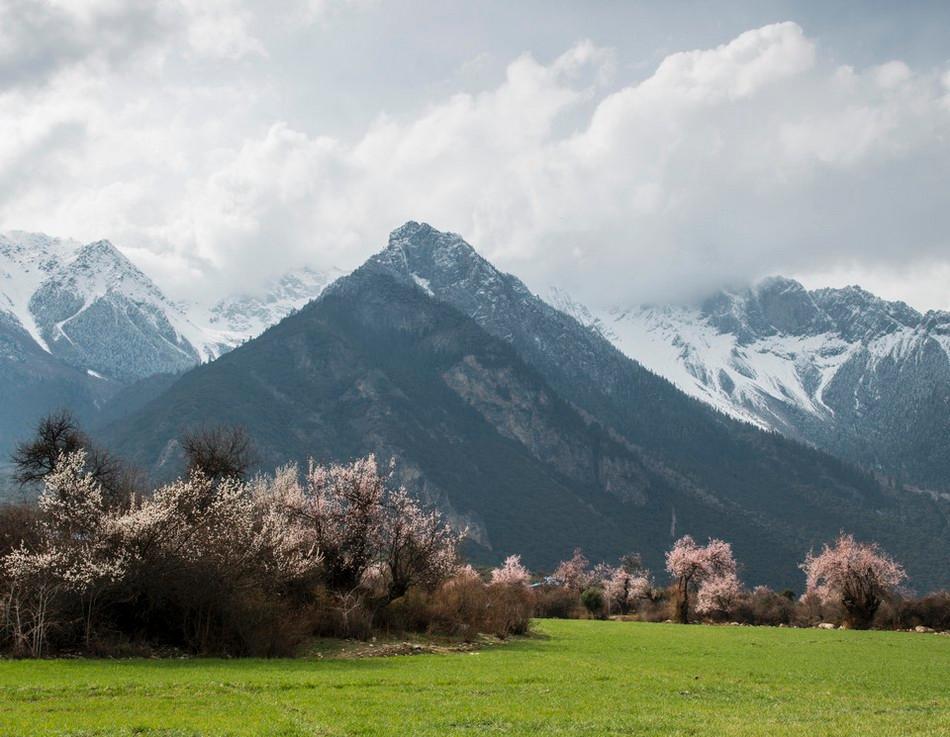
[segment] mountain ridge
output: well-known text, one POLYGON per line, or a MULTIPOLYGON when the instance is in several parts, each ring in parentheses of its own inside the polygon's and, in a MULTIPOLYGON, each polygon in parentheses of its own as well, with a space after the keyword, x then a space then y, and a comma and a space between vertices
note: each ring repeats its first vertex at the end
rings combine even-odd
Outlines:
POLYGON ((875 471, 920 488, 942 491, 950 489, 950 424, 945 420, 950 403, 950 313, 932 309, 924 314, 899 301, 888 302, 857 286, 806 290, 799 282, 783 277, 771 277, 746 290, 718 293, 693 307, 647 306, 597 315, 615 345, 691 395, 732 416, 822 448, 875 471))
POLYGON ((188 426, 210 421, 241 424, 262 441, 265 467, 310 456, 342 459, 369 452, 399 457, 403 483, 476 529, 483 559, 521 551, 534 566, 549 566, 580 544, 596 557, 611 557, 639 546, 655 568, 675 534, 718 535, 733 541, 753 580, 792 586, 799 575, 793 562, 844 527, 882 543, 906 561, 920 585, 931 586, 940 579, 947 520, 932 500, 881 486, 867 474, 826 454, 726 417, 629 359, 601 336, 536 297, 516 278, 498 271, 459 237, 412 221, 393 233, 387 246, 350 275, 335 281, 316 301, 215 362, 191 370, 142 410, 109 428, 104 439, 150 466, 175 458, 175 438, 188 426))

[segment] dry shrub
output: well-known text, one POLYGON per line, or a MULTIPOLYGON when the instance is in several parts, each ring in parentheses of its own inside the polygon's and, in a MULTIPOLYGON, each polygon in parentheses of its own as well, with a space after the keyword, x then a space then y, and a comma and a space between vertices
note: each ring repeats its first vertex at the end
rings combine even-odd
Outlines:
POLYGON ((789 596, 778 593, 767 587, 760 586, 744 597, 738 602, 733 611, 727 613, 728 619, 747 624, 777 626, 781 624, 788 625, 792 623, 795 616, 796 603, 789 596))
POLYGON ((375 624, 380 628, 392 632, 426 632, 431 629, 432 617, 432 603, 430 595, 425 591, 414 587, 400 597, 392 601, 378 613, 375 624))
POLYGON ((950 631, 950 592, 936 592, 917 599, 896 598, 883 603, 874 622, 875 628, 888 629, 912 629, 918 626, 928 627, 940 631, 950 631))
POLYGON ((531 617, 535 607, 535 599, 533 590, 521 585, 493 584, 487 587, 489 599, 488 614, 486 624, 486 631, 502 638, 512 635, 520 635, 528 632, 531 617))
POLYGON ((673 618, 674 612, 674 599, 666 591, 662 591, 654 598, 643 601, 638 608, 637 613, 637 617, 640 621, 655 622, 664 622, 673 618))
POLYGON ((577 592, 564 587, 556 586, 542 586, 535 589, 535 616, 542 618, 557 618, 561 619, 578 618, 584 614, 577 592))
POLYGON ((486 629, 490 602, 489 588, 478 578, 470 575, 460 574, 447 581, 431 595, 429 628, 431 632, 461 637, 466 640, 470 640, 486 629))

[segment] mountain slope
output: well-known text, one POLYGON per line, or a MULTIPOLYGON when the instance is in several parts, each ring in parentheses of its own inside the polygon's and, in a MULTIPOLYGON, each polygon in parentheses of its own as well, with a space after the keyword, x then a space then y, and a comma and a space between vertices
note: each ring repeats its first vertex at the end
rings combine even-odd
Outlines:
POLYGON ((0 414, 0 463, 5 461, 17 440, 29 435, 38 420, 49 411, 68 406, 83 420, 88 420, 97 414, 100 408, 118 389, 116 382, 100 377, 91 376, 86 372, 67 365, 39 347, 31 335, 7 313, 0 312, 0 396, 2 403, 0 414))
POLYGON ((950 491, 950 313, 932 312, 923 315, 902 303, 886 302, 857 287, 808 291, 791 279, 771 278, 744 292, 717 294, 696 308, 647 307, 599 316, 604 328, 623 351, 674 382, 679 388, 731 415, 815 445, 858 464, 916 486, 939 491, 950 491))
POLYGON ((533 296, 516 278, 498 272, 457 236, 411 222, 393 233, 388 247, 351 276, 338 280, 314 303, 214 363, 191 370, 154 401, 104 433, 107 441, 159 471, 174 472, 177 436, 185 427, 208 422, 241 423, 258 439, 263 467, 313 454, 317 459, 346 458, 370 451, 400 457, 403 481, 470 525, 485 557, 523 551, 532 565, 548 566, 580 544, 598 559, 639 548, 654 568, 662 567, 662 552, 678 534, 719 535, 733 541, 750 580, 800 586, 796 563, 809 548, 844 528, 881 542, 907 563, 919 586, 928 587, 947 574, 943 565, 950 550, 946 519, 932 499, 885 490, 867 476, 826 455, 720 415, 622 355, 599 334, 533 296))

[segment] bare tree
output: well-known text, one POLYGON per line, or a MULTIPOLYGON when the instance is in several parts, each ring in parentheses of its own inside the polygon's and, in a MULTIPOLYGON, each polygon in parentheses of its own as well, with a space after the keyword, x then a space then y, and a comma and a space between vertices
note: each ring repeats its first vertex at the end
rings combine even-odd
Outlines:
POLYGON ((16 468, 14 477, 17 482, 24 485, 40 482, 49 474, 53 472, 62 455, 74 453, 89 444, 69 410, 62 410, 48 415, 39 422, 34 437, 30 440, 19 443, 10 458, 16 468))
POLYGON ((110 506, 117 506, 127 501, 137 482, 137 475, 120 460, 109 452, 94 445, 81 429, 77 420, 68 410, 61 410, 45 416, 38 424, 33 438, 18 444, 11 457, 15 468, 14 479, 22 486, 43 482, 49 474, 55 471, 62 458, 81 450, 85 450, 85 470, 102 486, 105 499, 110 506))
POLYGON ((253 452, 251 440, 246 430, 239 426, 217 426, 187 431, 182 437, 180 442, 185 455, 189 471, 200 471, 211 480, 218 480, 226 478, 241 479, 245 478, 253 462, 253 452))

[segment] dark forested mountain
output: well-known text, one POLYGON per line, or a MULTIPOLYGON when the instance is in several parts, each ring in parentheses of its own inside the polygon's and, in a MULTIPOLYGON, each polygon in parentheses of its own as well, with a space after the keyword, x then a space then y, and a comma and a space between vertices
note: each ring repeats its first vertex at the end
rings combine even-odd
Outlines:
POLYGON ((809 548, 845 529, 878 541, 905 562, 919 587, 945 583, 950 545, 946 513, 932 498, 883 487, 866 474, 823 453, 719 414, 623 355, 601 335, 535 297, 517 278, 498 272, 458 236, 410 222, 393 233, 388 247, 351 275, 335 282, 319 299, 258 337, 214 362, 189 371, 155 399, 102 432, 104 441, 161 474, 178 472, 176 437, 187 427, 211 422, 244 424, 256 440, 262 467, 313 456, 320 460, 348 458, 371 451, 400 459, 399 473, 406 484, 470 527, 478 556, 492 558, 521 551, 532 566, 549 566, 579 544, 594 558, 609 558, 635 548, 657 569, 673 537, 688 532, 699 537, 716 534, 732 541, 751 581, 801 587, 795 564, 809 548))
POLYGON ((685 391, 733 415, 815 445, 858 464, 917 487, 940 492, 950 491, 950 313, 935 311, 922 314, 901 302, 887 302, 858 287, 808 290, 794 280, 774 276, 747 290, 719 293, 695 307, 645 307, 600 316, 598 327, 626 353, 674 382, 685 391))

